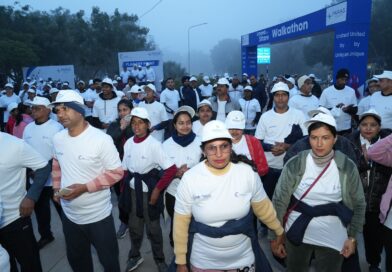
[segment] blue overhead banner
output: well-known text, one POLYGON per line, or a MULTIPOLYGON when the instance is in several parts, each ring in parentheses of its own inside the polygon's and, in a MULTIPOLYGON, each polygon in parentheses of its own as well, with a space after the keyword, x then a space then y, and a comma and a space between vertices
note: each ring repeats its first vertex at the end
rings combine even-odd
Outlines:
MULTIPOLYGON (((261 45, 276 43, 305 37, 324 32, 335 31, 334 48, 334 76, 339 68, 347 68, 351 71, 350 85, 356 89, 366 81, 366 76, 368 49, 368 40, 371 10, 371 0, 349 0, 338 4, 280 24, 241 36, 242 56, 242 66, 243 72, 257 75, 257 64, 255 70, 254 64, 249 62, 252 58, 248 54, 253 54, 257 47, 264 47, 261 45)), ((271 63, 273 64, 273 55, 271 63)))

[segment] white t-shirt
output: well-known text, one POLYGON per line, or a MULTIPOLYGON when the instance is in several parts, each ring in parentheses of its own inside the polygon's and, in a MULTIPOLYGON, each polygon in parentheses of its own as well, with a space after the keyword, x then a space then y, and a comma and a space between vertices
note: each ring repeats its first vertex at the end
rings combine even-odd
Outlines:
POLYGON ((118 118, 118 114, 117 105, 118 103, 121 99, 117 96, 112 99, 108 100, 103 100, 103 99, 99 97, 94 103, 92 115, 94 117, 98 117, 101 122, 104 123, 108 124, 114 121, 118 118))
MULTIPOLYGON (((291 132, 292 126, 296 124, 300 126, 304 135, 307 135, 307 130, 304 125, 304 117, 303 113, 293 108, 289 108, 287 112, 281 114, 276 112, 272 109, 266 112, 262 115, 256 128, 255 137, 260 140, 263 140, 264 143, 273 145, 277 142, 284 142, 284 140, 291 132)), ((275 156, 269 151, 265 153, 266 157, 269 167, 277 169, 283 169, 283 160, 285 153, 279 156, 275 156)))
POLYGON ((300 94, 300 93, 297 87, 295 85, 293 88, 289 90, 289 97, 290 99, 295 96, 300 94))
MULTIPOLYGON (((163 90, 160 96, 160 101, 162 104, 165 103, 167 107, 168 107, 174 111, 175 112, 178 108, 179 106, 180 96, 178 91, 174 89, 175 90, 170 90, 166 88, 167 89, 163 90)), ((173 113, 166 112, 169 119, 173 119, 173 113)))
POLYGON ((26 168, 30 168, 34 171, 47 165, 48 161, 43 158, 37 151, 24 141, 6 133, 0 132, 0 194, 2 201, 3 213, 0 222, 0 229, 20 218, 19 206, 26 194, 26 168))
POLYGON ((206 85, 202 84, 199 87, 199 88, 201 91, 201 96, 204 97, 208 97, 212 96, 213 88, 214 87, 210 84, 206 85))
MULTIPOLYGON (((181 146, 174 141, 172 137, 168 138, 163 144, 163 149, 169 158, 171 162, 175 163, 176 167, 180 167, 185 164, 190 168, 200 162, 202 152, 200 147, 201 143, 200 139, 197 136, 194 141, 185 147, 181 146)), ((171 194, 171 195, 175 196, 178 186, 181 180, 179 178, 175 178, 170 184, 167 189, 167 193, 171 194)))
POLYGON ((131 74, 132 73, 128 70, 124 71, 123 70, 120 74, 120 75, 122 79, 123 84, 127 84, 128 83, 128 79, 131 74))
MULTIPOLYGON (((196 221, 214 227, 220 227, 228 221, 234 219, 240 219, 247 215, 251 206, 251 202, 257 202, 261 201, 267 197, 258 174, 252 170, 250 166, 243 163, 234 164, 232 163, 227 173, 219 176, 213 174, 207 167, 204 160, 185 173, 178 187, 176 197, 175 212, 184 215, 192 215, 196 221)), ((194 238, 190 262, 195 266, 202 269, 217 269, 222 270, 234 269, 254 263, 255 258, 252 250, 250 238, 243 234, 231 235, 220 238, 212 238, 196 233, 194 238)))
MULTIPOLYGON (((79 136, 71 137, 68 133, 68 129, 65 129, 56 134, 53 139, 53 143, 55 151, 55 156, 59 163, 61 170, 61 188, 67 187, 75 183, 86 184, 108 170, 113 170, 121 167, 121 162, 118 153, 111 137, 100 130, 89 125, 79 136)), ((87 192, 74 199, 69 201, 61 199, 61 204, 64 212, 68 219, 77 224, 87 224, 97 222, 109 216, 112 210, 110 187, 96 192, 91 193, 87 192)))
MULTIPOLYGON (((322 216, 313 218, 310 222, 304 234, 303 243, 326 247, 334 249, 340 252, 342 249, 345 241, 348 237, 346 228, 342 223, 338 216, 322 216)), ((330 166, 319 180, 309 192, 302 201, 310 206, 314 206, 331 203, 336 203, 342 201, 341 185, 339 181, 339 173, 335 161, 332 161, 330 166)), ((323 168, 316 165, 313 160, 310 154, 306 157, 306 168, 303 177, 294 194, 297 199, 301 197, 321 172, 323 168)), ((300 215, 300 213, 296 211, 292 211, 289 216, 286 226, 286 232, 288 231, 293 223, 300 215)))
POLYGON ((370 109, 370 102, 371 96, 369 96, 371 95, 367 96, 361 99, 359 103, 358 104, 358 110, 357 114, 358 116, 367 111, 370 109))
MULTIPOLYGON (((42 124, 38 125, 34 122, 29 123, 25 128, 23 135, 23 139, 30 145, 48 161, 52 159, 54 155, 53 138, 55 134, 63 129, 63 126, 59 123, 51 119, 48 120, 48 121, 42 124)), ((45 185, 46 186, 52 186, 52 180, 50 175, 45 185)), ((29 182, 32 182, 31 178, 29 182)))
MULTIPOLYGON (((168 157, 166 153, 163 151, 162 144, 153 137, 149 136, 141 143, 135 143, 133 137, 128 139, 124 146, 124 155, 122 163, 123 170, 128 170, 133 173, 145 174, 155 168, 161 168, 165 170, 170 167, 174 164, 168 157)), ((135 190, 135 182, 133 177, 130 183, 130 187, 135 190)), ((142 184, 143 188, 143 192, 148 192, 148 186, 143 182, 142 184)))
MULTIPOLYGON (((163 105, 159 102, 155 101, 152 103, 147 103, 143 101, 139 103, 139 107, 142 107, 146 109, 150 118, 151 126, 152 127, 157 125, 164 121, 167 121, 168 119, 167 113, 163 105)), ((154 137, 160 142, 162 143, 164 139, 164 129, 160 129, 162 130, 155 130, 150 134, 154 137)))
POLYGON ((304 96, 300 94, 296 95, 289 99, 289 107, 302 111, 304 115, 306 121, 310 119, 309 115, 308 117, 308 112, 312 110, 316 110, 319 106, 319 99, 315 96, 314 95, 308 96, 304 96))
POLYGON ((387 128, 392 129, 392 95, 385 96, 381 94, 383 93, 381 92, 376 92, 371 96, 370 103, 370 108, 372 108, 376 110, 380 115, 382 119, 381 123, 381 127, 383 128, 387 128))
MULTIPOLYGON (((91 102, 95 101, 95 94, 92 94, 91 91, 86 90, 82 93, 78 90, 76 90, 83 98, 85 102, 91 102)), ((85 110, 85 117, 92 116, 92 108, 88 108, 86 104, 84 108, 85 110)))
POLYGON ((246 100, 242 98, 238 100, 242 111, 245 116, 246 121, 245 128, 246 129, 256 129, 256 124, 252 126, 252 122, 254 121, 257 112, 261 112, 261 108, 259 103, 257 99, 246 100))
MULTIPOLYGON (((357 106, 357 100, 354 89, 348 86, 341 90, 337 90, 333 85, 325 89, 324 89, 320 97, 320 105, 327 108, 333 108, 342 102, 345 106, 352 105, 357 106)), ((334 116, 336 121, 337 127, 337 131, 347 130, 351 128, 351 115, 340 110, 340 114, 334 116)))
POLYGON ((192 131, 199 137, 201 137, 203 132, 204 125, 201 124, 200 120, 197 120, 192 123, 192 131))
POLYGON ((226 100, 222 101, 221 101, 218 99, 217 98, 218 106, 216 121, 217 120, 224 122, 225 122, 226 118, 226 116, 225 107, 227 102, 226 100))
POLYGON ((236 87, 235 88, 230 84, 229 88, 228 93, 231 99, 232 100, 238 102, 243 96, 243 89, 242 85, 239 85, 236 87))
POLYGON ((232 147, 234 152, 238 155, 244 155, 250 160, 252 160, 248 146, 245 136, 242 136, 240 141, 237 143, 233 143, 233 147, 232 147))
POLYGON ((147 68, 146 69, 146 81, 153 82, 156 80, 156 77, 154 69, 151 67, 147 68))
MULTIPOLYGON (((14 102, 19 103, 17 104, 21 103, 21 100, 14 92, 13 95, 9 97, 6 95, 2 95, 0 98, 0 107, 7 108, 9 104, 13 103, 14 102)), ((3 119, 4 123, 8 122, 9 117, 9 113, 6 109, 4 112, 3 119)))

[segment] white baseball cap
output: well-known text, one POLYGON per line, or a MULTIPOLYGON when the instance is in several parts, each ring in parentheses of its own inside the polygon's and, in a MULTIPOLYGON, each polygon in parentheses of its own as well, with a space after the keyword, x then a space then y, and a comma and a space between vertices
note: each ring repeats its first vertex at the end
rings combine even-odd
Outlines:
POLYGON ((218 120, 213 120, 209 122, 203 127, 201 142, 205 142, 210 141, 215 139, 219 139, 223 138, 232 140, 232 137, 229 132, 224 123, 218 120))
POLYGON ((142 91, 141 87, 137 85, 133 85, 128 93, 135 93, 137 94, 142 92, 142 91))
POLYGON ((247 73, 243 73, 242 76, 244 76, 248 77, 248 74, 247 73))
POLYGON ((174 117, 178 114, 182 112, 186 112, 190 114, 190 115, 192 119, 195 115, 195 112, 193 108, 189 106, 185 106, 187 105, 183 106, 182 106, 178 108, 174 114, 174 117))
POLYGON ((49 92, 49 94, 52 94, 57 93, 60 91, 56 88, 51 88, 49 92))
POLYGON ((242 130, 245 129, 245 122, 246 122, 244 114, 240 111, 239 111, 235 110, 237 111, 232 111, 228 114, 226 118, 225 123, 227 129, 238 129, 242 130))
POLYGON ((137 108, 133 108, 130 115, 131 115, 131 117, 135 116, 136 117, 150 121, 149 116, 149 115, 146 109, 142 107, 135 107, 137 108))
POLYGON ((212 110, 212 105, 210 101, 206 99, 202 100, 199 104, 198 103, 197 110, 199 110, 199 108, 206 105, 210 107, 212 110))
POLYGON ((289 93, 289 89, 287 84, 282 82, 277 82, 279 83, 274 84, 273 89, 272 87, 271 93, 274 93, 279 91, 283 91, 289 93))
POLYGON ((8 83, 6 84, 5 84, 4 88, 9 88, 13 89, 14 87, 12 83, 8 83))
POLYGON ((28 89, 28 91, 26 92, 30 93, 34 93, 35 95, 36 91, 33 89, 28 89))
POLYGON ((229 86, 230 85, 229 81, 225 78, 220 78, 217 83, 217 85, 225 85, 229 86))
POLYGON ((84 101, 82 96, 80 94, 73 90, 60 90, 58 93, 58 94, 55 101, 50 104, 52 106, 56 104, 62 103, 73 102, 80 103, 78 104, 84 105, 84 101))
POLYGON ((33 106, 44 106, 48 108, 51 103, 50 103, 49 99, 48 99, 44 97, 42 97, 36 96, 30 104, 33 106))
POLYGON ((311 79, 310 76, 305 75, 301 76, 298 80, 298 88, 300 89, 304 84, 306 80, 311 79))
POLYGON ((381 74, 379 75, 374 75, 374 77, 381 79, 387 79, 392 80, 392 71, 387 70, 383 70, 385 71, 381 74))
POLYGON ((156 88, 155 85, 154 85, 150 83, 148 84, 143 86, 144 91, 147 87, 148 88, 150 89, 154 92, 156 92, 156 88))
POLYGON ((310 78, 316 78, 315 74, 312 73, 308 75, 310 78))
POLYGON ((104 78, 101 83, 102 84, 106 84, 111 86, 112 88, 113 86, 113 81, 109 78, 104 78))
POLYGON ((327 114, 331 116, 332 116, 332 113, 327 108, 320 106, 318 108, 314 110, 310 110, 308 113, 308 116, 311 118, 315 116, 317 114, 322 113, 327 114))
POLYGON ((192 81, 197 81, 197 78, 193 76, 189 79, 190 83, 192 81))
POLYGON ((290 77, 285 80, 289 82, 294 85, 295 85, 295 79, 292 77, 290 77))
POLYGON ((204 76, 203 79, 204 82, 208 84, 210 83, 210 80, 208 76, 204 76))
POLYGON ((18 107, 18 103, 14 102, 11 102, 7 107, 7 111, 10 112, 14 109, 16 109, 18 107))
POLYGON ((307 129, 311 125, 319 122, 327 124, 336 128, 336 122, 334 117, 330 115, 323 113, 318 113, 309 120, 303 123, 307 129))
POLYGON ((381 122, 382 118, 381 115, 374 109, 372 108, 367 111, 363 113, 359 116, 359 122, 361 122, 364 118, 368 116, 372 116, 377 119, 381 122))
POLYGON ((253 88, 251 86, 247 85, 243 90, 244 91, 253 91, 253 88))

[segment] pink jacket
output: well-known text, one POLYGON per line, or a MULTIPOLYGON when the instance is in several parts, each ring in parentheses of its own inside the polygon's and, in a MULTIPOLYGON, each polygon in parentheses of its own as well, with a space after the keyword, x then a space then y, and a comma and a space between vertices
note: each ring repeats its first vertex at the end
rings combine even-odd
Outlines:
MULTIPOLYGON (((392 168, 392 134, 382 139, 374 144, 368 149, 367 154, 370 159, 376 162, 392 168)), ((380 206, 380 219, 381 223, 384 223, 387 217, 388 213, 391 209, 392 201, 392 176, 391 176, 385 193, 383 194, 380 206)))
POLYGON ((23 119, 19 124, 18 126, 15 125, 13 129, 13 135, 21 139, 23 138, 23 133, 26 126, 30 123, 34 121, 32 117, 26 114, 22 114, 23 118, 23 119))

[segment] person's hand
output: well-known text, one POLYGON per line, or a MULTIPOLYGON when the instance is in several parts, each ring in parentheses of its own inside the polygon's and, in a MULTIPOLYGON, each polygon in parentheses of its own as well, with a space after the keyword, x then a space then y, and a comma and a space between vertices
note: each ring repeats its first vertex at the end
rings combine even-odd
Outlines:
POLYGON ((346 258, 347 258, 353 254, 355 253, 356 243, 355 239, 351 238, 348 238, 344 243, 343 248, 340 253, 346 258))
POLYGON ((182 164, 184 165, 181 165, 181 167, 177 169, 177 171, 175 175, 176 178, 181 178, 186 171, 189 170, 189 169, 186 164, 182 164))
POLYGON ((285 238, 283 233, 282 235, 278 236, 277 236, 276 240, 272 240, 270 243, 272 253, 276 256, 280 258, 285 258, 287 254, 285 248, 284 244, 285 238))
POLYGON ((72 190, 69 194, 60 197, 63 198, 65 200, 72 200, 78 197, 84 193, 88 192, 88 190, 86 184, 73 184, 67 187, 68 188, 72 190))
POLYGON ((186 265, 184 264, 180 264, 182 265, 177 264, 177 268, 176 271, 179 272, 188 272, 188 269, 186 265))
POLYGON ((53 200, 54 201, 59 204, 61 204, 60 200, 60 196, 58 195, 59 189, 54 189, 53 200))
POLYGON ((130 121, 125 120, 127 119, 122 118, 120 121, 120 129, 123 130, 124 130, 129 126, 130 122, 130 121))
POLYGON ((155 205, 157 202, 159 198, 160 194, 160 190, 156 187, 155 187, 152 192, 151 195, 149 203, 151 205, 155 205))
POLYGON ((26 217, 31 215, 34 209, 35 203, 35 202, 27 197, 24 197, 24 198, 20 204, 19 209, 20 214, 22 217, 26 217))
POLYGON ((275 145, 273 145, 271 149, 271 153, 275 156, 279 156, 283 154, 285 151, 285 150, 282 144, 284 143, 282 143, 276 142, 275 145))

